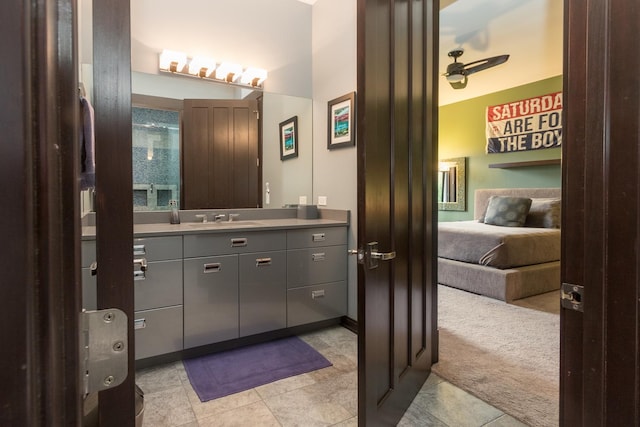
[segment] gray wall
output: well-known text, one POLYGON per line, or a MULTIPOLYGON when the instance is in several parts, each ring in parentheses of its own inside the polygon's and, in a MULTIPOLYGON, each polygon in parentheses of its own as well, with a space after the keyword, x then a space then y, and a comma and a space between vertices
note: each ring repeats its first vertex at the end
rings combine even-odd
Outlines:
MULTIPOLYGON (((356 0, 318 0, 313 7, 312 19, 313 73, 313 128, 314 132, 313 177, 314 204, 319 196, 327 196, 328 208, 351 210, 351 224, 349 236, 349 249, 357 248, 357 179, 356 146, 328 151, 327 146, 327 101, 356 90, 357 84, 356 59, 356 0)), ((348 316, 357 320, 357 266, 355 257, 349 258, 348 316)))
POLYGON ((227 61, 267 69, 269 74, 264 86, 266 91, 304 97, 311 97, 311 33, 308 25, 311 20, 311 6, 295 0, 194 0, 185 1, 164 0, 136 0, 131 3, 132 67, 134 71, 153 74, 158 73, 158 54, 164 49, 186 52, 188 56, 203 55, 214 58, 218 62, 227 61))

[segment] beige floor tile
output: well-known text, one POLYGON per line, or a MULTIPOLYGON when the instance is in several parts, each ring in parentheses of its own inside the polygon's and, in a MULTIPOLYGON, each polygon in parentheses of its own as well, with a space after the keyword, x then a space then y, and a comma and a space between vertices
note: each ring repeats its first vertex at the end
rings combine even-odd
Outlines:
POLYGON ((190 384, 186 384, 184 388, 189 401, 192 406, 193 412, 198 420, 249 405, 261 401, 259 394, 253 389, 204 402, 202 403, 190 384))
POLYGON ((168 427, 181 426, 186 424, 195 422, 196 420, 191 404, 182 386, 178 386, 173 388, 153 393, 149 393, 145 394, 144 401, 145 408, 143 418, 143 426, 148 427, 168 427))
POLYGON ((271 412, 263 402, 257 402, 252 404, 241 407, 199 420, 199 427, 245 427, 249 426, 254 427, 280 427, 280 424, 271 412))

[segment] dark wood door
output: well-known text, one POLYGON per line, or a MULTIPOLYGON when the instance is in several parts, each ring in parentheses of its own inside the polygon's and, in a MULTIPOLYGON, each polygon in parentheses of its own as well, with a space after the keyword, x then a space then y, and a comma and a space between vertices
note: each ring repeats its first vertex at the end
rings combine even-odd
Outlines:
POLYGON ((435 221, 435 175, 437 131, 437 75, 438 11, 433 1, 359 0, 358 5, 358 140, 358 241, 364 257, 358 268, 359 381, 359 425, 396 425, 424 383, 437 356, 436 318, 435 221), (377 241, 377 250, 370 245, 377 241))
POLYGON ((640 264, 638 258, 638 242, 640 238, 640 101, 640 81, 638 77, 640 42, 637 33, 640 11, 637 0, 604 0, 596 2, 565 0, 565 36, 563 169, 562 282, 584 286, 584 313, 564 308, 561 313, 560 422, 563 426, 591 425, 626 426, 638 425, 640 417, 640 377, 639 326, 640 264), (630 79, 626 70, 634 70, 630 79))
MULTIPOLYGON (((14 66, 1 68, 0 123, 4 131, 0 152, 3 185, 1 192, 7 214, 0 226, 0 236, 5 247, 0 258, 3 274, 0 296, 3 347, 0 362, 3 387, 0 393, 0 425, 14 426, 39 425, 81 425, 83 394, 79 345, 81 313, 79 172, 80 168, 78 72, 76 31, 77 1, 29 2, 10 0, 0 3, 0 38, 4 51, 16 60, 14 66)), ((120 307, 129 315, 133 310, 132 274, 131 243, 131 194, 121 188, 130 188, 131 160, 125 159, 130 151, 130 97, 129 0, 117 0, 108 4, 94 3, 94 40, 99 46, 96 52, 106 54, 95 62, 94 95, 102 100, 96 104, 96 138, 104 141, 95 159, 103 163, 97 168, 99 221, 105 237, 98 245, 100 270, 98 304, 103 307, 120 307)), ((134 426, 133 329, 130 325, 129 376, 118 389, 100 393, 100 425, 134 426)))
POLYGON ((260 190, 259 184, 260 166, 259 160, 258 103, 254 100, 198 100, 184 100, 183 163, 182 171, 183 181, 183 209, 224 208, 243 208, 258 207, 260 190))

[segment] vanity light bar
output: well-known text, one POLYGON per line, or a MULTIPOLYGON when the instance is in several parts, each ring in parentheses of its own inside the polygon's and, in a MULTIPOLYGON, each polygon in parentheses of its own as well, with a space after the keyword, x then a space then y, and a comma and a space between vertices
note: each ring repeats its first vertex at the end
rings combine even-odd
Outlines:
POLYGON ((217 64, 215 60, 208 58, 199 56, 189 59, 185 53, 167 50, 163 50, 160 56, 159 67, 160 71, 174 74, 191 76, 218 81, 223 81, 229 83, 234 83, 239 82, 243 85, 255 88, 260 88, 267 77, 267 70, 252 67, 244 69, 241 65, 229 63, 221 63, 217 64))

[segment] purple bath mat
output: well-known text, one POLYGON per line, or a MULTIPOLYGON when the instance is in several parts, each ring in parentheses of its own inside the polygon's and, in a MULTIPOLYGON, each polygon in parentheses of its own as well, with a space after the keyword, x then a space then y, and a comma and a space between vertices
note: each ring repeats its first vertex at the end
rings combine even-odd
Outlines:
POLYGON ((184 360, 184 365, 190 381, 199 398, 203 402, 246 390, 278 380, 292 376, 331 366, 330 362, 309 345, 297 337, 286 338, 191 359, 184 360))

